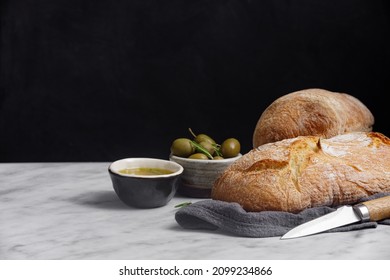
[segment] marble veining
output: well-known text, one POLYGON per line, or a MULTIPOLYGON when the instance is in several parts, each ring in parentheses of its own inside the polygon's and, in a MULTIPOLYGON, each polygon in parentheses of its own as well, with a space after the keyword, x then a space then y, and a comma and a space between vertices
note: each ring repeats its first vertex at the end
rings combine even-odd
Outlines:
POLYGON ((134 209, 123 204, 117 197, 113 189, 107 170, 109 163, 0 163, 0 259, 5 260, 73 259, 78 260, 88 259, 92 260, 149 259, 206 259, 272 259, 276 260, 301 259, 351 259, 355 260, 366 259, 390 259, 390 226, 380 225, 376 228, 350 232, 329 233, 291 240, 279 240, 279 237, 257 239, 236 237, 216 231, 198 231, 182 229, 174 219, 177 204, 190 201, 194 202, 198 199, 177 196, 166 206, 154 209, 134 209))

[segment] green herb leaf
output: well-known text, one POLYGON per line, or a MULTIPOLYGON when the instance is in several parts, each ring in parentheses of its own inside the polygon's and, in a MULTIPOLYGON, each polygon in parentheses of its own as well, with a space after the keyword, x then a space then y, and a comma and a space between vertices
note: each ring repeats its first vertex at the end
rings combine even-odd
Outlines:
POLYGON ((213 156, 203 147, 199 144, 192 140, 191 141, 192 143, 196 149, 198 151, 206 155, 208 158, 213 159, 213 156))
POLYGON ((175 208, 184 207, 192 204, 192 202, 186 202, 176 205, 175 204, 175 208))
POLYGON ((221 156, 221 157, 223 156, 221 150, 221 145, 217 144, 213 144, 213 145, 215 149, 215 153, 217 156, 221 156))

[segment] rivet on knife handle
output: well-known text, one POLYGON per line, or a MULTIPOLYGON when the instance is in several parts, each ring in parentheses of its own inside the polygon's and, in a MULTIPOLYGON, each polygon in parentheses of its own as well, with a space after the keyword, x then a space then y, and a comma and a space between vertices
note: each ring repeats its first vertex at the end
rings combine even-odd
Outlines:
POLYGON ((388 218, 390 218, 390 196, 386 196, 384 197, 364 202, 358 205, 354 206, 355 210, 356 208, 360 214, 362 221, 379 221, 388 218))

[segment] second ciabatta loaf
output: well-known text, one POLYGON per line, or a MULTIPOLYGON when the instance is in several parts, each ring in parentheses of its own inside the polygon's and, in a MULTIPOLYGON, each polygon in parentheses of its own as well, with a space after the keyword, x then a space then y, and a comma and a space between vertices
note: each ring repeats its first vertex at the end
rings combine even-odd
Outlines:
POLYGON ((367 132, 372 131, 372 127, 374 123, 374 117, 368 108, 358 99, 350 95, 343 93, 332 92, 324 89, 311 88, 287 94, 277 99, 263 111, 256 125, 253 136, 253 147, 255 148, 263 144, 282 140, 299 136, 318 136, 328 138, 349 132, 362 131, 367 132))
POLYGON ((390 139, 381 133, 371 132, 355 132, 324 139, 314 136, 301 136, 263 145, 245 154, 226 169, 213 186, 211 195, 212 199, 239 203, 246 211, 263 211, 267 210, 284 211, 295 213, 311 207, 322 206, 335 206, 355 203, 360 199, 377 193, 390 192, 390 139))

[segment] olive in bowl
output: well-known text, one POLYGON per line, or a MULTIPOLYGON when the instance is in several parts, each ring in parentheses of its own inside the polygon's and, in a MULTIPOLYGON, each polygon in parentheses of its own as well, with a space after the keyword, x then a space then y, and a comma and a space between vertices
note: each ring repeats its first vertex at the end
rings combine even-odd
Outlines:
POLYGON ((187 158, 176 156, 171 154, 169 158, 170 160, 179 164, 184 168, 183 174, 180 178, 180 185, 177 191, 182 195, 190 197, 203 198, 209 198, 211 195, 211 190, 215 181, 222 173, 225 169, 235 161, 242 156, 240 153, 234 157, 230 158, 218 159, 211 160, 206 158, 201 159, 193 158, 187 158))
POLYGON ((179 179, 184 170, 180 164, 167 160, 151 158, 125 158, 113 162, 109 165, 108 170, 113 186, 114 190, 121 201, 129 206, 137 208, 154 208, 166 205, 172 198, 175 194, 178 188, 179 179))

